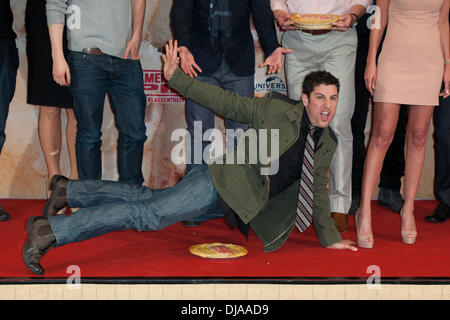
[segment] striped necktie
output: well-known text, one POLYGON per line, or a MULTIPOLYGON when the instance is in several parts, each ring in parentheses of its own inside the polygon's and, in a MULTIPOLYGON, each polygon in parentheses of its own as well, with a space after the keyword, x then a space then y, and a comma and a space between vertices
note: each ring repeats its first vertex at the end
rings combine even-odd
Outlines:
POLYGON ((312 223, 313 206, 314 177, 314 145, 313 134, 317 128, 311 126, 306 140, 300 180, 300 185, 295 223, 300 232, 304 232, 312 223))

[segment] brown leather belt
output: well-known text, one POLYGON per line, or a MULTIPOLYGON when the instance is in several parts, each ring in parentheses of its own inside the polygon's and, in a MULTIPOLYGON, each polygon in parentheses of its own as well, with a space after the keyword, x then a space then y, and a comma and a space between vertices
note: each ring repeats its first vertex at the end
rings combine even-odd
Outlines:
POLYGON ((304 30, 303 28, 302 32, 308 33, 314 35, 321 35, 329 33, 332 30, 304 30))
POLYGON ((103 55, 104 53, 98 48, 84 48, 82 51, 83 53, 95 55, 103 55))

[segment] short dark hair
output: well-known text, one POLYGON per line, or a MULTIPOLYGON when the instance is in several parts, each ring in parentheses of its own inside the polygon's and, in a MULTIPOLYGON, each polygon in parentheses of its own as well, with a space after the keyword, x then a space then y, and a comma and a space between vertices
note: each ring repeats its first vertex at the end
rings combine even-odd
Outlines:
POLYGON ((315 87, 322 84, 327 85, 334 85, 338 88, 337 89, 339 93, 340 87, 339 80, 334 76, 330 73, 325 71, 315 71, 310 73, 304 78, 302 90, 303 93, 310 97, 311 92, 313 91, 315 87))

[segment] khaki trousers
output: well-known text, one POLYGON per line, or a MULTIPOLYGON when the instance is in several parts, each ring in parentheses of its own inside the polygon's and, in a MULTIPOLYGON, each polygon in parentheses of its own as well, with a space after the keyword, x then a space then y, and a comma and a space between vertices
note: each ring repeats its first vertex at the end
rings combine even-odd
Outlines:
POLYGON ((355 28, 351 28, 346 32, 333 31, 322 35, 314 35, 297 30, 285 32, 282 41, 283 47, 293 49, 294 52, 286 56, 286 73, 289 97, 300 101, 303 81, 306 75, 313 71, 324 70, 329 72, 339 79, 340 85, 339 99, 336 113, 330 125, 338 139, 338 146, 331 163, 330 188, 330 212, 348 213, 351 203, 352 192, 351 188, 352 176, 352 144, 353 140, 351 128, 351 119, 353 114, 355 101, 355 80, 354 76, 357 44, 357 36, 355 28))

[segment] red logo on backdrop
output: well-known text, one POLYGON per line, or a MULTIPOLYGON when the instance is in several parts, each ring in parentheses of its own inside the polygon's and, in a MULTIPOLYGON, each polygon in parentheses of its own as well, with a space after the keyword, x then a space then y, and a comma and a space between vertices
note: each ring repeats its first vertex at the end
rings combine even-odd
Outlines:
POLYGON ((161 70, 143 70, 144 76, 144 88, 148 103, 158 103, 175 104, 184 103, 185 101, 184 97, 181 96, 170 88, 165 80, 161 70))

